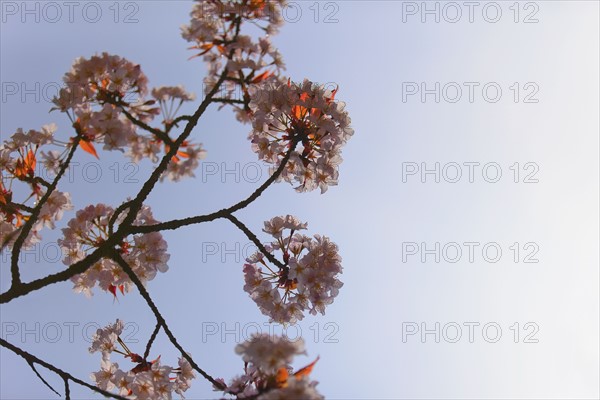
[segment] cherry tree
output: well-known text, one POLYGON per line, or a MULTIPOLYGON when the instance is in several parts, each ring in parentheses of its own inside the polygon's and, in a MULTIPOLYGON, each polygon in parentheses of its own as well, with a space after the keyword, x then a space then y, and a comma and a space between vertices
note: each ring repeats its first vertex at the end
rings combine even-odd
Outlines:
POLYGON ((259 248, 240 268, 245 291, 271 323, 294 324, 307 314, 322 314, 340 292, 342 267, 337 245, 326 236, 304 234, 309 225, 292 215, 274 216, 265 222, 261 235, 255 234, 233 214, 249 206, 273 183, 287 181, 297 193, 318 190, 322 193, 337 183, 342 148, 353 133, 344 104, 335 99, 336 92, 306 79, 298 81, 284 75, 284 60, 270 40, 283 23, 282 12, 286 0, 200 0, 194 4, 189 24, 182 27, 182 37, 191 44, 192 58, 202 58, 207 66, 203 95, 192 115, 180 115, 182 103, 196 103, 196 97, 180 86, 148 88, 148 80, 140 66, 118 55, 104 53, 77 59, 63 78, 65 86, 54 99, 52 110, 65 114, 72 126, 63 133, 53 124, 26 131, 21 128, 0 146, 0 244, 3 252, 10 253, 11 288, 0 295, 2 305, 56 283, 71 280, 75 296, 91 296, 97 291, 116 298, 136 290, 152 311, 157 323, 142 354, 134 353, 121 338, 125 322, 117 318, 94 335, 89 353, 100 353, 99 370, 91 372, 90 379, 79 378, 0 338, 0 345, 22 357, 49 389, 59 394, 38 372, 38 366, 52 371, 64 381, 64 396, 69 399, 71 382, 115 399, 167 399, 184 394, 199 376, 230 399, 322 399, 310 374, 318 359, 295 372, 290 366, 295 355, 306 354, 303 341, 259 333, 234 348, 244 361, 240 375, 227 381, 209 374, 178 341, 145 286, 170 268, 168 246, 161 232, 223 219, 231 222, 259 248), (242 201, 212 213, 159 222, 144 201, 162 180, 178 181, 192 177, 207 151, 194 135, 194 129, 211 104, 232 109, 238 121, 249 126, 250 149, 270 167, 270 177, 242 201), (69 194, 59 189, 76 151, 101 160, 101 151, 118 151, 136 163, 147 158, 155 165, 139 191, 116 206, 104 204, 74 205, 69 194), (19 254, 42 240, 44 230, 57 229, 58 221, 66 221, 66 215, 73 215, 61 230, 64 270, 26 283, 21 279, 19 254), (153 343, 161 331, 167 336, 179 358, 177 365, 165 365, 159 357, 150 357, 153 343), (52 173, 51 180, 36 173, 37 163, 52 173), (258 236, 270 236, 266 242, 258 236))

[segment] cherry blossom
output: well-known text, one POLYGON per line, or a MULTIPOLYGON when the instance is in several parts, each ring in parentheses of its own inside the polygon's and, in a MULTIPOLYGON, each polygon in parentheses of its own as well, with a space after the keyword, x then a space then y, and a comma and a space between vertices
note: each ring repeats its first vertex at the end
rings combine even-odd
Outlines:
MULTIPOLYGON (((40 149, 56 143, 54 136, 57 127, 53 124, 43 126, 40 131, 30 130, 26 132, 20 128, 6 141, 0 146, 0 225, 0 243, 4 246, 12 247, 21 227, 29 218, 40 200, 46 195, 49 184, 40 174, 37 162, 38 155, 45 153, 40 149), (17 184, 28 188, 26 196, 21 188, 15 188, 17 184), (15 199, 15 193, 21 195, 22 199, 15 199)), ((23 244, 26 249, 42 240, 39 231, 45 227, 55 229, 55 222, 61 219, 65 211, 72 209, 70 194, 53 190, 42 205, 37 218, 33 223, 32 227, 23 244)))
POLYGON ((290 146, 297 145, 279 179, 298 185, 294 188, 299 192, 311 191, 319 187, 323 194, 331 185, 338 185, 338 168, 342 161, 341 149, 353 134, 348 113, 344 110, 345 104, 333 100, 338 89, 332 90, 314 84, 307 79, 300 84, 293 83, 269 82, 251 86, 249 90, 253 129, 249 136, 253 150, 261 160, 274 165, 271 170, 277 169, 290 146))
MULTIPOLYGON (((240 399, 252 398, 259 399, 324 399, 316 390, 317 381, 310 381, 308 376, 318 359, 312 363, 294 373, 291 366, 294 356, 307 354, 304 348, 304 341, 300 339, 292 341, 280 336, 265 334, 256 334, 243 343, 236 345, 235 352, 240 355, 245 363, 244 374, 233 378, 223 391, 227 394, 233 395, 240 399)), ((224 384, 224 380, 220 379, 219 383, 224 384)))
MULTIPOLYGON (((66 113, 71 120, 80 139, 79 143, 82 149, 99 159, 93 143, 103 143, 104 150, 114 150, 123 151, 136 163, 147 157, 154 163, 158 162, 161 151, 167 152, 174 141, 168 134, 183 102, 194 100, 195 96, 186 92, 182 86, 154 88, 151 93, 155 100, 146 100, 145 96, 148 92, 148 80, 141 70, 140 66, 118 56, 103 53, 89 58, 78 58, 63 79, 66 85, 53 100, 56 109, 66 113), (163 115, 164 131, 148 128, 145 124, 151 121, 161 111, 163 115), (140 132, 139 125, 149 130, 152 135, 146 135, 140 132), (154 107, 155 102, 159 102, 159 107, 154 107)), ((206 153, 201 144, 186 143, 172 160, 168 172, 164 176, 176 182, 186 176, 194 176, 193 172, 206 153)), ((53 171, 59 163, 57 154, 47 153, 44 157, 45 162, 53 171)))
MULTIPOLYGON (((64 237, 58 241, 65 255, 63 262, 68 265, 79 261, 102 244, 107 238, 109 234, 109 222, 114 212, 112 208, 103 204, 89 206, 77 212, 76 217, 69 221, 67 227, 62 230, 64 237)), ((123 241, 118 248, 122 256, 143 283, 154 279, 158 272, 164 272, 168 269, 167 262, 170 257, 167 251, 167 245, 159 232, 151 232, 146 234, 136 235, 123 241)), ((104 291, 108 291, 115 296, 118 288, 123 294, 131 289, 132 283, 123 270, 113 261, 109 259, 101 259, 82 274, 75 275, 72 279, 75 291, 91 296, 93 288, 97 285, 104 291)), ((139 225, 154 224, 158 222, 153 217, 149 207, 143 206, 134 222, 139 225)))
POLYGON ((194 43, 193 49, 200 51, 195 56, 201 56, 208 65, 208 73, 204 81, 205 93, 210 92, 218 80, 222 70, 226 68, 227 75, 216 100, 233 106, 238 118, 241 122, 250 122, 247 104, 249 85, 278 79, 285 67, 281 54, 272 44, 270 36, 278 31, 279 26, 283 23, 282 10, 286 3, 284 0, 245 0, 239 1, 203 0, 197 2, 192 10, 190 24, 182 27, 182 37, 188 41, 194 43), (257 26, 264 35, 258 37, 245 33, 241 26, 248 21, 255 33, 257 26))
POLYGON ((332 303, 343 284, 337 277, 342 271, 341 260, 336 245, 324 236, 316 235, 312 238, 295 232, 308 226, 289 215, 284 217, 277 217, 265 222, 264 232, 268 233, 277 240, 264 246, 269 253, 282 252, 284 261, 283 268, 271 265, 262 253, 258 252, 247 259, 243 269, 245 280, 244 289, 258 306, 262 313, 270 317, 272 321, 280 323, 294 323, 304 318, 304 311, 308 310, 313 315, 317 313, 325 314, 325 307, 332 303))
POLYGON ((81 57, 76 59, 70 71, 62 78, 66 86, 60 90, 58 96, 53 101, 57 109, 63 112, 77 109, 90 103, 96 103, 102 105, 109 103, 113 103, 121 105, 129 105, 133 104, 147 93, 147 86, 148 80, 141 70, 140 66, 133 63, 119 56, 104 52, 100 55, 94 55, 88 59, 81 57))
POLYGON ((118 319, 114 324, 109 324, 104 328, 98 329, 92 340, 92 345, 89 350, 91 353, 102 352, 101 366, 100 370, 91 374, 91 378, 99 388, 109 391, 117 390, 119 395, 138 400, 171 400, 174 392, 183 397, 183 393, 189 389, 192 381, 196 376, 190 365, 183 357, 179 358, 177 369, 163 364, 160 356, 154 360, 148 361, 130 350, 125 342, 120 338, 125 324, 118 319), (119 364, 110 361, 113 353, 119 354, 135 364, 129 371, 119 369, 119 364))

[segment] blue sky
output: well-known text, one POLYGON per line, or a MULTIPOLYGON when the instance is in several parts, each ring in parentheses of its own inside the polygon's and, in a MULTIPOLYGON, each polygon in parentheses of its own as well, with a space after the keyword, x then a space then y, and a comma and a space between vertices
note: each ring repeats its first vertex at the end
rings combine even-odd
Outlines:
MULTIPOLYGON (((344 267, 342 291, 325 316, 307 317, 297 328, 307 343, 308 356, 296 359, 297 368, 321 356, 313 374, 326 398, 598 398, 598 108, 598 2, 481 2, 469 19, 469 8, 459 1, 460 20, 448 2, 430 2, 427 9, 439 9, 439 23, 416 2, 295 2, 275 43, 282 51, 290 77, 340 85, 336 98, 346 102, 356 134, 344 149, 339 185, 322 194, 298 194, 283 182, 270 188, 256 203, 236 215, 258 234, 265 219, 290 213, 309 223, 309 234, 326 234, 339 245, 344 267)), ((51 112, 43 89, 52 90, 76 57, 107 51, 140 63, 152 86, 181 84, 200 95, 206 66, 198 59, 192 60, 178 29, 187 19, 192 2, 121 2, 116 24, 114 2, 97 2, 103 16, 94 24, 76 8, 71 24, 66 7, 56 23, 47 22, 55 16, 39 2, 40 20, 7 6, 22 3, 2 1, 1 62, 2 99, 0 129, 3 141, 19 127, 30 129, 55 121, 64 137, 71 135, 65 116, 51 112), (130 12, 137 23, 123 23, 130 12), (22 88, 33 88, 37 95, 24 94, 22 88), (18 93, 6 92, 17 85, 18 93)), ((170 269, 147 286, 180 341, 210 374, 227 379, 241 372, 243 365, 232 349, 249 331, 273 329, 244 291, 240 257, 248 248, 248 240, 229 223, 218 221, 164 234, 171 254, 170 269)), ((99 292, 91 300, 73 293, 66 282, 1 306, 2 337, 84 378, 99 367, 99 357, 87 353, 86 332, 120 318, 131 323, 130 338, 141 351, 154 326, 153 316, 134 292, 116 302, 99 292)), ((239 125, 230 111, 211 109, 193 136, 209 151, 196 179, 158 185, 148 201, 160 221, 210 212, 244 199, 256 185, 254 172, 267 179, 267 168, 258 163, 247 140, 248 126, 239 125)), ((85 153, 77 156, 79 164, 65 190, 71 191, 76 209, 100 201, 116 206, 138 189, 151 169, 147 163, 135 168, 117 154, 101 153, 101 166, 85 153)), ((21 359, 1 349, 0 398, 47 398, 51 395, 21 359)), ((48 244, 24 256, 24 277, 31 279, 61 270, 65 266, 52 255, 59 232, 44 234, 48 244)), ((162 335, 152 352, 168 363, 176 361, 176 352, 162 335)), ((197 378, 187 398, 216 398, 209 384, 197 378)), ((3 253, 0 286, 4 292, 9 284, 3 253)), ((78 399, 91 396, 87 389, 73 388, 78 399)), ((49 373, 43 373, 51 383, 62 384, 49 373)))

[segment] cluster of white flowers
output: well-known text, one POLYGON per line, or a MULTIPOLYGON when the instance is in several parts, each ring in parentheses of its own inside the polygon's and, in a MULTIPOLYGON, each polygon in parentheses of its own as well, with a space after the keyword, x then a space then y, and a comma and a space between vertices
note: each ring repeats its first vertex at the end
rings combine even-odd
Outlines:
MULTIPOLYGON (((75 217, 68 222, 68 227, 63 229, 64 237, 58 241, 65 255, 63 262, 67 265, 75 263, 97 248, 109 237, 109 222, 114 213, 114 209, 103 204, 89 206, 77 212, 75 217)), ((152 232, 146 234, 136 235, 120 244, 119 250, 122 256, 143 283, 154 279, 158 271, 166 272, 168 268, 167 262, 170 257, 167 251, 167 244, 160 232, 152 232)), ((117 263, 109 259, 101 259, 82 274, 75 275, 72 279, 75 291, 91 296, 92 290, 97 285, 102 289, 115 295, 118 288, 123 294, 131 289, 132 283, 126 274, 117 263)), ((143 205, 134 222, 138 225, 151 225, 158 222, 153 218, 149 207, 143 205)), ((117 223, 125 216, 123 214, 117 218, 117 223)))
MULTIPOLYGON (((151 94, 156 100, 144 100, 148 91, 146 78, 139 66, 119 56, 103 53, 87 59, 78 58, 63 79, 66 86, 53 101, 57 109, 68 114, 82 138, 81 145, 85 150, 97 156, 93 143, 104 143, 104 150, 115 150, 124 151, 136 163, 147 157, 156 163, 163 148, 168 149, 170 144, 165 137, 148 136, 140 133, 135 125, 123 112, 127 111, 134 119, 146 124, 162 111, 165 125, 173 122, 183 101, 192 101, 196 96, 185 91, 182 86, 168 87, 162 86, 152 90, 151 94), (152 107, 158 101, 160 107, 152 107)), ((179 157, 174 157, 164 177, 177 181, 186 176, 192 176, 205 152, 200 144, 194 145, 189 144, 186 149, 178 153, 179 157), (181 157, 187 159, 181 165, 177 165, 181 157)), ((56 154, 48 153, 47 158, 48 166, 56 162, 56 154)))
POLYGON ((245 278, 244 289, 257 304, 262 313, 270 317, 272 321, 280 323, 294 323, 303 318, 306 308, 313 316, 318 312, 325 314, 325 307, 333 302, 343 284, 337 277, 342 271, 341 260, 337 246, 326 237, 317 235, 312 238, 294 232, 307 228, 307 224, 301 223, 295 218, 289 215, 285 217, 277 217, 265 222, 264 231, 276 239, 264 248, 271 253, 278 250, 283 254, 284 269, 269 264, 263 253, 259 252, 248 258, 243 270, 245 278), (285 230, 289 231, 289 235, 284 235, 285 230))
POLYGON ((91 103, 103 104, 110 101, 129 106, 132 95, 136 102, 146 95, 148 80, 141 70, 140 66, 133 63, 119 56, 104 52, 100 55, 94 55, 88 59, 81 57, 76 59, 70 71, 66 73, 63 79, 66 86, 60 90, 58 96, 53 101, 59 111, 65 112, 78 109, 82 106, 91 103))
POLYGON ((282 15, 282 10, 287 0, 198 0, 190 13, 191 19, 190 24, 182 26, 182 37, 188 41, 197 43, 199 49, 212 50, 209 44, 215 46, 227 44, 235 38, 235 27, 238 19, 245 21, 250 21, 256 26, 260 27, 267 35, 276 33, 284 21, 282 15))
POLYGON ((183 357, 179 358, 178 369, 165 365, 161 365, 160 357, 152 361, 147 361, 142 357, 130 351, 120 337, 124 327, 123 322, 118 320, 113 324, 109 325, 102 329, 98 329, 92 340, 92 344, 89 349, 90 353, 102 352, 101 370, 91 374, 91 378, 99 388, 108 391, 116 391, 119 395, 138 400, 171 400, 174 392, 183 397, 183 393, 191 386, 191 380, 195 378, 195 374, 190 364, 183 357), (136 364, 130 371, 121 370, 118 364, 111 361, 111 356, 113 352, 120 354, 129 359, 136 364), (118 345, 123 349, 119 351, 118 345))
MULTIPOLYGON (((270 35, 275 34, 283 23, 282 8, 286 5, 286 0, 246 0, 240 1, 202 0, 197 2, 192 11, 190 24, 182 27, 182 35, 184 39, 195 44, 192 48, 200 51, 196 56, 202 56, 208 67, 208 74, 204 81, 206 93, 210 92, 218 80, 223 67, 226 66, 227 72, 225 83, 216 97, 223 100, 248 101, 248 86, 256 83, 277 80, 285 66, 281 55, 271 42, 270 35), (247 21, 263 30, 264 35, 255 40, 251 35, 241 34, 240 26, 247 21)), ((247 108, 231 102, 239 121, 250 122, 247 108)))
POLYGON ((304 79, 303 84, 274 82, 268 82, 250 87, 250 107, 253 113, 252 121, 253 129, 249 136, 253 149, 261 160, 274 165, 270 170, 275 171, 291 145, 297 144, 297 148, 292 154, 280 178, 297 185, 296 190, 300 192, 311 191, 319 187, 323 194, 331 185, 338 185, 338 167, 342 161, 341 149, 354 132, 350 125, 351 121, 343 103, 334 101, 337 90, 330 90, 304 79))
POLYGON ((243 343, 236 345, 235 352, 243 357, 245 364, 244 374, 233 378, 227 386, 222 378, 218 381, 225 386, 224 393, 236 396, 239 399, 254 398, 259 400, 276 399, 288 399, 319 400, 324 398, 316 390, 317 381, 309 381, 309 375, 315 362, 291 375, 292 369, 290 365, 296 355, 305 355, 304 342, 301 338, 294 341, 290 341, 284 337, 266 334, 256 334, 243 343))
MULTIPOLYGON (((37 202, 28 207, 27 203, 31 198, 38 202, 46 193, 46 187, 39 182, 40 172, 37 163, 38 150, 43 146, 54 143, 54 133, 57 127, 53 124, 42 127, 41 131, 31 130, 25 132, 20 128, 6 141, 0 147, 0 245, 12 247, 20 228, 29 217, 31 209, 37 202), (30 194, 26 195, 22 201, 16 203, 13 198, 13 182, 21 182, 29 186, 30 194)), ((28 248, 41 240, 39 232, 44 227, 55 229, 55 222, 61 219, 65 211, 73 208, 69 194, 54 190, 40 209, 39 216, 34 223, 24 243, 24 247, 28 248)), ((44 152, 40 151, 42 158, 44 158, 44 152)), ((23 191, 17 190, 20 195, 23 191)))

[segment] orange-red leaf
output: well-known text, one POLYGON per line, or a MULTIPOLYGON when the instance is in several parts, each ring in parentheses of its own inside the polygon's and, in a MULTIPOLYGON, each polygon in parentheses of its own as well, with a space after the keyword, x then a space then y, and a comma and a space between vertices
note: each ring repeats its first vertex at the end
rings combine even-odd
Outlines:
POLYGON ((85 140, 81 140, 80 143, 81 148, 86 152, 87 152, 92 155, 98 159, 100 159, 99 158, 95 149, 92 142, 85 140))
POLYGON ((293 117, 294 116, 297 120, 303 119, 307 112, 307 108, 303 106, 299 106, 297 105, 292 108, 293 117))
POLYGON ((316 364, 320 357, 317 357, 312 363, 302 368, 296 372, 294 374, 295 377, 298 378, 305 376, 307 376, 311 373, 314 366, 316 364))
POLYGON ((34 152, 30 149, 25 157, 22 159, 17 160, 15 167, 14 175, 19 179, 24 179, 29 176, 29 177, 33 177, 36 164, 36 158, 34 152))
POLYGON ((32 175, 35 169, 36 163, 36 158, 34 152, 30 149, 25 160, 25 165, 28 170, 28 172, 30 171, 32 175))
POLYGON ((255 84, 261 82, 265 80, 273 74, 274 73, 269 70, 268 70, 264 72, 255 77, 251 82, 251 83, 255 84))
POLYGON ((287 385, 287 380, 289 376, 289 374, 287 368, 283 367, 278 370, 276 375, 275 378, 276 387, 281 388, 286 387, 287 385))
POLYGON ((116 299, 117 295, 116 297, 116 291, 117 287, 111 284, 110 284, 108 288, 108 290, 116 299))
POLYGON ((329 103, 333 101, 334 101, 335 97, 336 94, 339 88, 339 86, 336 86, 336 89, 332 91, 332 93, 331 98, 327 99, 329 103))

